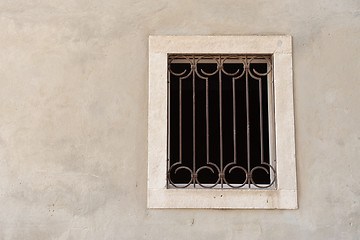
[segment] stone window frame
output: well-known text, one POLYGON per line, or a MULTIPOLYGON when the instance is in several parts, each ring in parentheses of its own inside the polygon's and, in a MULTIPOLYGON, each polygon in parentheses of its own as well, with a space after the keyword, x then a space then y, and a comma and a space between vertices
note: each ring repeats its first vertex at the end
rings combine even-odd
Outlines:
POLYGON ((148 173, 147 204, 148 208, 199 208, 240 209, 298 209, 297 196, 294 121, 292 65, 292 36, 280 36, 149 36, 149 88, 148 111, 148 173), (168 54, 271 54, 273 63, 275 120, 277 185, 277 189, 179 189, 167 188, 167 106, 168 102, 167 95, 167 69, 168 54))

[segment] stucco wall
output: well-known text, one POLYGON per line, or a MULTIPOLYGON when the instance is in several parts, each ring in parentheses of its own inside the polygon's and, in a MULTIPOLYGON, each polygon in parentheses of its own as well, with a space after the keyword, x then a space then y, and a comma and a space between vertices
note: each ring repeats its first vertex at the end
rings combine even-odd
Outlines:
POLYGON ((127 0, 2 0, 0 6, 0 239, 155 239, 349 239, 360 239, 360 102, 359 98, 360 38, 360 2, 355 0, 292 1, 288 0, 263 1, 245 0, 241 1, 191 0, 143 1, 127 0), (146 210, 147 149, 147 69, 148 53, 147 42, 149 34, 208 35, 288 34, 293 36, 295 115, 299 210, 146 210))

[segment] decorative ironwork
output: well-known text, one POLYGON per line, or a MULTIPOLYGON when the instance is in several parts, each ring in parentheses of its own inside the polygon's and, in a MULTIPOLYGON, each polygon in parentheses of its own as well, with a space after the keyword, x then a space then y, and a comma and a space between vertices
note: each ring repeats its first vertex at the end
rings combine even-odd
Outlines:
MULTIPOLYGON (((268 154, 268 158, 264 160, 264 118, 273 117, 272 70, 271 55, 241 55, 235 54, 201 55, 187 54, 183 55, 169 54, 168 59, 168 168, 168 187, 183 188, 276 188, 275 154, 268 154), (205 150, 206 158, 200 166, 197 162, 196 153, 197 149, 196 142, 196 81, 205 81, 205 121, 206 137, 205 150), (188 160, 185 165, 183 158, 183 136, 184 132, 183 125, 183 87, 184 81, 191 81, 192 89, 192 150, 191 165, 188 160), (259 126, 255 126, 259 132, 260 146, 257 150, 260 152, 260 163, 254 166, 251 154, 250 114, 249 97, 249 81, 258 81, 258 102, 259 126), (233 157, 232 161, 224 161, 224 149, 223 126, 229 122, 223 123, 223 81, 231 81, 232 107, 232 131, 233 157), (237 137, 238 132, 237 125, 237 94, 236 85, 238 81, 244 81, 245 93, 242 97, 246 106, 246 155, 239 157, 243 159, 242 163, 239 162, 237 137), (170 149, 171 141, 171 127, 170 106, 173 106, 170 99, 171 85, 172 81, 176 82, 177 99, 178 105, 175 110, 178 118, 176 124, 178 138, 177 155, 176 160, 171 159, 170 149), (210 136, 210 124, 213 118, 211 118, 208 110, 213 108, 217 108, 219 125, 218 131, 219 153, 219 161, 210 161, 210 138, 215 136, 210 136), (210 106, 209 91, 209 81, 216 81, 218 93, 218 106, 210 106), (199 179, 199 174, 207 170, 207 174, 218 177, 216 181, 203 183, 199 179), (258 171, 264 171, 268 176, 266 183, 255 183, 254 174, 258 171), (263 106, 264 99, 262 86, 265 80, 270 95, 265 97, 269 100, 268 106, 263 106), (227 180, 234 171, 241 175, 244 180, 241 183, 227 180), (172 178, 181 172, 190 180, 186 182, 174 182, 172 178), (259 72, 255 66, 258 62, 266 66, 266 72, 259 72), (174 70, 174 66, 180 63, 184 66, 184 70, 178 72, 174 70), (206 64, 210 64, 214 69, 211 73, 203 69, 206 64), (230 64, 232 71, 226 69, 230 64), (267 112, 264 117, 264 108, 267 112)), ((275 138, 271 132, 273 121, 267 121, 266 129, 269 142, 274 142, 275 138)), ((265 147, 271 148, 268 143, 265 147)))

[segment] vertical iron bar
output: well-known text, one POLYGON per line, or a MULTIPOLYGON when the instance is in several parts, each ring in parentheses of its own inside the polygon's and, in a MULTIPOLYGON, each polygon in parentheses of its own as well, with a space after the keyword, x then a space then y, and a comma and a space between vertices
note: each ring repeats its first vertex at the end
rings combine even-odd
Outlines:
POLYGON ((182 163, 182 79, 180 76, 179 81, 179 162, 182 163))
POLYGON ((220 64, 219 77, 219 111, 220 129, 220 162, 221 184, 221 188, 223 188, 223 138, 222 119, 222 74, 221 76, 222 69, 221 54, 219 57, 220 64))
MULTIPOLYGON (((249 86, 248 81, 249 83, 248 77, 249 65, 247 61, 247 56, 245 56, 246 70, 246 108, 247 126, 247 170, 249 175, 251 169, 250 168, 250 128, 249 111, 249 86)), ((248 176, 248 180, 249 188, 251 188, 251 182, 248 176)))
MULTIPOLYGON (((196 166, 195 151, 196 153, 195 149, 196 145, 195 147, 195 56, 193 55, 193 74, 192 84, 193 96, 193 174, 195 174, 196 170, 196 166)), ((193 178, 194 187, 195 189, 196 184, 196 180, 194 176, 193 178)))
POLYGON ((207 139, 206 137, 207 151, 207 163, 209 163, 209 108, 208 103, 209 99, 208 88, 208 78, 206 78, 206 135, 207 139))
POLYGON ((237 147, 236 140, 236 106, 235 85, 235 79, 233 76, 232 80, 233 100, 233 136, 234 152, 233 150, 234 157, 234 161, 236 164, 237 160, 237 156, 236 145, 237 147))
POLYGON ((261 163, 265 162, 264 161, 263 150, 263 120, 262 103, 262 79, 260 76, 259 83, 259 94, 260 110, 260 134, 261 154, 261 163))
MULTIPOLYGON (((167 105, 167 126, 168 124, 167 133, 168 140, 167 149, 167 176, 169 176, 168 174, 170 163, 170 75, 171 77, 170 73, 169 69, 168 69, 167 80, 167 96, 168 100, 167 105)), ((169 182, 167 178, 167 188, 169 188, 169 182)), ((170 68, 170 65, 167 67, 170 68)), ((168 60, 169 62, 169 59, 168 60)))

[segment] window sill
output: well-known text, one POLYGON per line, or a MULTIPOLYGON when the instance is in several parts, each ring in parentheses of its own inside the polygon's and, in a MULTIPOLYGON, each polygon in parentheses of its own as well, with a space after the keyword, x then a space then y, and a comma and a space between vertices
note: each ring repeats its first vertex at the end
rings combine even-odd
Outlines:
POLYGON ((297 209, 297 198, 295 190, 266 190, 258 189, 254 190, 244 189, 239 190, 229 189, 183 189, 179 191, 179 189, 148 189, 148 208, 199 208, 232 209, 236 208, 243 209, 297 209))

